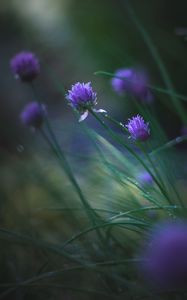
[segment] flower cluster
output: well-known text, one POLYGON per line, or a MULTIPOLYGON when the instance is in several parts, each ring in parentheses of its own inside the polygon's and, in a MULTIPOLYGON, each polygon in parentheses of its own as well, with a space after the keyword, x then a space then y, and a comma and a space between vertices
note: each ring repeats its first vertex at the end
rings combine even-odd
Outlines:
POLYGON ((119 69, 115 72, 115 76, 111 81, 112 86, 114 91, 120 95, 123 95, 128 94, 132 96, 136 97, 143 101, 148 103, 153 101, 153 97, 149 89, 149 85, 148 78, 147 74, 143 71, 141 70, 137 70, 134 68, 122 68, 124 69, 119 69))
POLYGON ((36 55, 31 52, 28 52, 24 51, 15 55, 11 60, 10 64, 12 71, 16 78, 17 78, 25 82, 31 82, 39 75, 40 71, 40 64, 38 59, 36 56, 36 55))
MULTIPOLYGON (((106 111, 102 109, 95 109, 97 102, 97 93, 93 91, 93 89, 90 82, 84 83, 76 82, 71 88, 66 95, 66 98, 73 109, 75 109, 80 115, 79 121, 83 121, 87 118, 89 111, 104 113, 106 113, 106 111)), ((31 52, 24 52, 24 51, 15 55, 11 60, 10 65, 14 75, 23 81, 30 82, 35 79, 38 75, 40 71, 40 66, 39 61, 35 54, 31 52)), ((145 78, 142 74, 137 72, 133 69, 121 69, 116 72, 116 76, 122 77, 128 80, 122 80, 118 78, 113 78, 112 83, 115 90, 120 93, 127 92, 132 92, 133 94, 142 95, 147 93, 147 86, 145 78)), ((37 102, 32 102, 25 107, 21 114, 21 119, 23 124, 36 128, 40 127, 43 121, 44 106, 40 106, 37 102)), ((138 141, 145 141, 149 138, 150 134, 149 124, 144 122, 143 118, 138 115, 130 119, 126 127, 130 134, 133 140, 138 141)))
POLYGON ((86 83, 82 83, 78 82, 76 84, 72 85, 72 86, 71 90, 69 90, 66 96, 66 98, 71 106, 72 106, 72 108, 79 112, 81 115, 79 121, 83 121, 88 115, 89 110, 92 110, 96 112, 106 112, 105 110, 101 109, 98 110, 94 108, 97 103, 97 95, 93 90, 90 82, 86 83))
POLYGON ((144 248, 142 258, 143 258, 143 262, 141 266, 141 270, 146 280, 148 280, 155 286, 166 289, 174 289, 186 287, 187 277, 187 222, 181 222, 177 221, 172 223, 171 222, 163 223, 156 227, 151 234, 148 242, 144 248))

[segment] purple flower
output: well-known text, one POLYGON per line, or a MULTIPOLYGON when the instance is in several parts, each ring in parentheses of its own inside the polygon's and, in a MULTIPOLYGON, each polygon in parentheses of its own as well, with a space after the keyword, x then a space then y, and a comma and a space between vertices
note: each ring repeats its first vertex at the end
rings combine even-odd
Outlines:
POLYGON ((151 234, 149 238, 148 243, 144 246, 142 258, 144 259, 141 265, 141 270, 143 275, 145 279, 151 283, 159 288, 169 289, 173 289, 186 287, 187 277, 187 223, 183 221, 177 221, 172 223, 167 222, 161 224, 154 229, 151 234))
POLYGON ((124 95, 125 93, 130 91, 131 82, 133 74, 133 70, 132 69, 128 69, 124 68, 125 69, 119 69, 115 72, 115 76, 117 77, 112 78, 111 83, 114 90, 115 91, 120 95, 124 95), (120 77, 125 79, 126 80, 121 79, 120 80, 120 77), (117 78, 118 76, 119 78, 117 78))
POLYGON ((148 103, 152 102, 153 98, 152 94, 150 92, 148 85, 149 85, 148 78, 147 74, 143 71, 141 70, 137 70, 133 68, 124 68, 122 69, 118 69, 115 73, 115 77, 111 81, 112 86, 115 92, 116 91, 119 95, 123 95, 128 94, 138 98, 143 101, 148 103), (119 77, 123 78, 125 79, 119 79, 121 78, 119 77))
POLYGON ((29 102, 24 108, 20 115, 21 122, 25 125, 29 127, 38 128, 40 128, 44 120, 44 115, 46 115, 46 109, 45 105, 37 103, 38 102, 29 102))
POLYGON ((130 119, 126 127, 128 130, 131 136, 131 138, 135 140, 136 141, 146 141, 150 136, 150 132, 149 123, 145 123, 144 118, 138 115, 130 119))
POLYGON ((24 51, 17 54, 12 58, 10 62, 10 66, 15 77, 25 82, 30 82, 36 78, 39 75, 40 71, 40 66, 38 58, 32 52, 28 52, 24 51))
POLYGON ((141 185, 144 186, 149 186, 153 184, 153 179, 149 172, 145 171, 143 171, 139 173, 137 177, 138 183, 139 181, 141 185))
POLYGON ((98 110, 94 109, 94 107, 97 103, 97 95, 93 90, 90 82, 86 83, 81 83, 79 82, 71 86, 73 87, 69 90, 66 96, 66 98, 73 109, 77 110, 81 115, 79 121, 83 121, 88 115, 89 110, 92 110, 96 112, 107 112, 104 110, 100 109, 98 110))

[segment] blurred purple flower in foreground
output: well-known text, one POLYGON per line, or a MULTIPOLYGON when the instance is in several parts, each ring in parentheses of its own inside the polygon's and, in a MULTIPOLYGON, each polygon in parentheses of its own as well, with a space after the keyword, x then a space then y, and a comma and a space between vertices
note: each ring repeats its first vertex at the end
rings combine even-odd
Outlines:
POLYGON ((141 266, 141 270, 145 279, 150 281, 150 283, 159 288, 170 289, 185 288, 187 280, 187 222, 181 222, 177 221, 172 223, 163 223, 156 227, 154 231, 151 234, 147 244, 146 245, 143 250, 143 261, 141 266))
POLYGON ((111 83, 114 90, 116 92, 120 95, 123 95, 128 94, 138 98, 143 101, 149 103, 153 101, 153 96, 150 91, 148 86, 149 84, 148 78, 147 74, 143 71, 141 70, 137 70, 133 68, 124 68, 122 69, 118 69, 115 73, 116 77, 112 78, 111 83), (123 78, 125 79, 119 79, 121 78, 119 77, 123 78))
POLYGON ((81 83, 79 82, 71 86, 73 87, 69 90, 66 96, 66 98, 73 109, 77 110, 81 115, 79 121, 83 121, 88 115, 89 110, 92 110, 96 112, 106 112, 105 110, 101 109, 98 110, 94 109, 94 107, 97 103, 97 95, 93 90, 90 82, 86 83, 81 83))
POLYGON ((26 126, 36 128, 34 129, 39 128, 41 127, 44 120, 44 114, 46 115, 47 113, 46 108, 44 104, 40 104, 36 102, 29 102, 24 108, 20 115, 21 122, 26 126))
POLYGON ((128 130, 132 139, 136 141, 146 141, 150 136, 150 132, 149 123, 145 123, 144 118, 138 115, 130 119, 126 127, 128 130))
POLYGON ((16 78, 17 78, 25 82, 30 82, 32 81, 39 75, 40 71, 40 64, 38 58, 32 52, 28 52, 24 51, 17 54, 11 59, 10 64, 11 69, 16 78))

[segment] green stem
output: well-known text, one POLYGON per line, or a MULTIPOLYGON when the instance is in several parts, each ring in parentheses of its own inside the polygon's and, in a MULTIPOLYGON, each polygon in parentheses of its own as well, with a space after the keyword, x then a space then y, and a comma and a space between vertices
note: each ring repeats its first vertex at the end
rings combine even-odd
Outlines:
POLYGON ((161 185, 162 185, 163 189, 165 189, 165 186, 160 174, 159 173, 156 167, 149 154, 146 150, 144 146, 145 145, 143 145, 139 143, 137 144, 140 149, 141 149, 142 153, 143 153, 150 164, 155 174, 159 180, 161 185))
MULTIPOLYGON (((61 149, 60 153, 58 150, 54 145, 46 134, 44 130, 40 129, 40 132, 43 137, 49 145, 53 152, 57 158, 63 170, 65 170, 66 173, 71 182, 75 189, 87 213, 88 217, 91 221, 94 226, 97 223, 95 219, 96 214, 94 210, 91 208, 89 204, 86 200, 79 185, 78 184, 68 163, 61 149)), ((99 237, 99 239, 103 241, 103 238, 100 231, 98 229, 97 233, 99 237)))
POLYGON ((151 176, 159 188, 161 192, 170 204, 170 200, 167 195, 167 194, 163 188, 162 186, 154 175, 141 158, 137 155, 135 151, 134 151, 125 143, 116 135, 114 133, 104 122, 104 121, 100 119, 96 113, 94 111, 90 110, 90 112, 97 120, 108 132, 111 137, 117 142, 121 145, 133 155, 141 164, 145 169, 151 176))
MULTIPOLYGON (((96 225, 97 223, 96 221, 97 215, 94 210, 92 210, 90 205, 84 196, 82 191, 80 187, 75 178, 71 168, 61 148, 53 131, 50 123, 48 118, 46 114, 43 114, 44 122, 47 128, 50 138, 47 136, 45 132, 41 129, 40 131, 43 137, 47 142, 55 155, 57 158, 63 170, 65 170, 66 174, 68 177, 79 197, 87 213, 88 217, 93 225, 96 225)), ((103 249, 105 248, 104 241, 104 239, 100 231, 101 230, 97 230, 97 234, 99 239, 101 242, 103 249)), ((41 102, 39 101, 35 91, 34 85, 32 84, 31 83, 31 88, 35 97, 35 98, 41 106, 41 102)))
POLYGON ((119 122, 110 116, 106 113, 102 113, 103 116, 112 123, 121 129, 123 132, 128 133, 128 131, 126 127, 120 122, 119 122))
MULTIPOLYGON (((174 179, 172 175, 172 173, 169 177, 166 171, 166 176, 168 181, 176 196, 178 200, 182 207, 184 207, 184 204, 180 196, 180 195, 177 190, 175 186, 174 179)), ((151 152, 148 153, 146 152, 147 157, 154 168, 154 163, 153 163, 151 155, 153 153, 151 152)), ((155 172, 157 171, 155 167, 155 172)), ((157 177, 159 175, 158 173, 157 177)), ((160 178, 161 180, 161 177, 160 178)))
MULTIPOLYGON (((173 85, 167 71, 165 66, 159 54, 148 33, 138 19, 136 15, 134 10, 130 4, 130 1, 126 0, 125 1, 125 7, 127 10, 131 19, 142 36, 142 37, 150 52, 150 53, 155 61, 158 68, 162 76, 164 82, 168 90, 172 90, 174 91, 173 85)), ((187 116, 183 106, 177 99, 174 92, 174 94, 171 94, 171 100, 179 116, 184 123, 185 124, 187 124, 187 116)))

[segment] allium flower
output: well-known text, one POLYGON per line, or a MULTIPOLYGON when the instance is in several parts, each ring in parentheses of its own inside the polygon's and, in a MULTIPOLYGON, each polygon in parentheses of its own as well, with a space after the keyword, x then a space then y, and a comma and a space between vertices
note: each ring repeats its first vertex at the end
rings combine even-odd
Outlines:
POLYGON ((24 51, 17 54, 12 58, 10 62, 10 66, 15 77, 25 82, 30 82, 36 78, 39 75, 40 71, 40 64, 38 58, 32 52, 28 52, 24 51))
POLYGON ((115 73, 116 77, 112 78, 111 83, 114 90, 116 92, 120 95, 123 95, 128 94, 138 98, 143 101, 148 103, 152 102, 153 98, 148 86, 149 85, 148 78, 147 74, 143 71, 141 70, 137 70, 133 68, 125 68, 121 69, 118 69, 115 73), (116 78, 120 77, 125 79, 116 78))
POLYGON ((148 186, 152 185, 153 181, 153 179, 149 172, 145 171, 143 171, 139 173, 137 177, 138 183, 139 181, 141 185, 144 186, 148 186))
POLYGON ((29 127, 38 128, 40 128, 44 120, 44 115, 46 115, 47 114, 45 105, 44 104, 40 104, 36 102, 29 102, 24 108, 20 115, 21 122, 25 125, 29 127))
POLYGON ((147 244, 146 245, 143 250, 143 256, 142 254, 143 261, 141 266, 141 270, 145 279, 150 281, 153 285, 159 288, 170 289, 174 289, 186 287, 187 277, 187 222, 181 222, 177 221, 172 223, 171 222, 163 223, 156 227, 155 229, 151 234, 147 244))
POLYGON ((67 96, 66 94, 66 98, 73 109, 77 110, 81 115, 79 121, 83 121, 88 115, 88 113, 90 109, 96 112, 106 112, 105 110, 101 109, 98 110, 94 109, 94 107, 97 103, 97 95, 93 90, 90 82, 86 83, 81 83, 79 82, 71 86, 73 87, 69 90, 67 96))
POLYGON ((132 139, 134 139, 136 141, 146 141, 150 136, 150 132, 149 123, 145 123, 144 118, 138 115, 130 119, 126 127, 128 130, 132 139))

